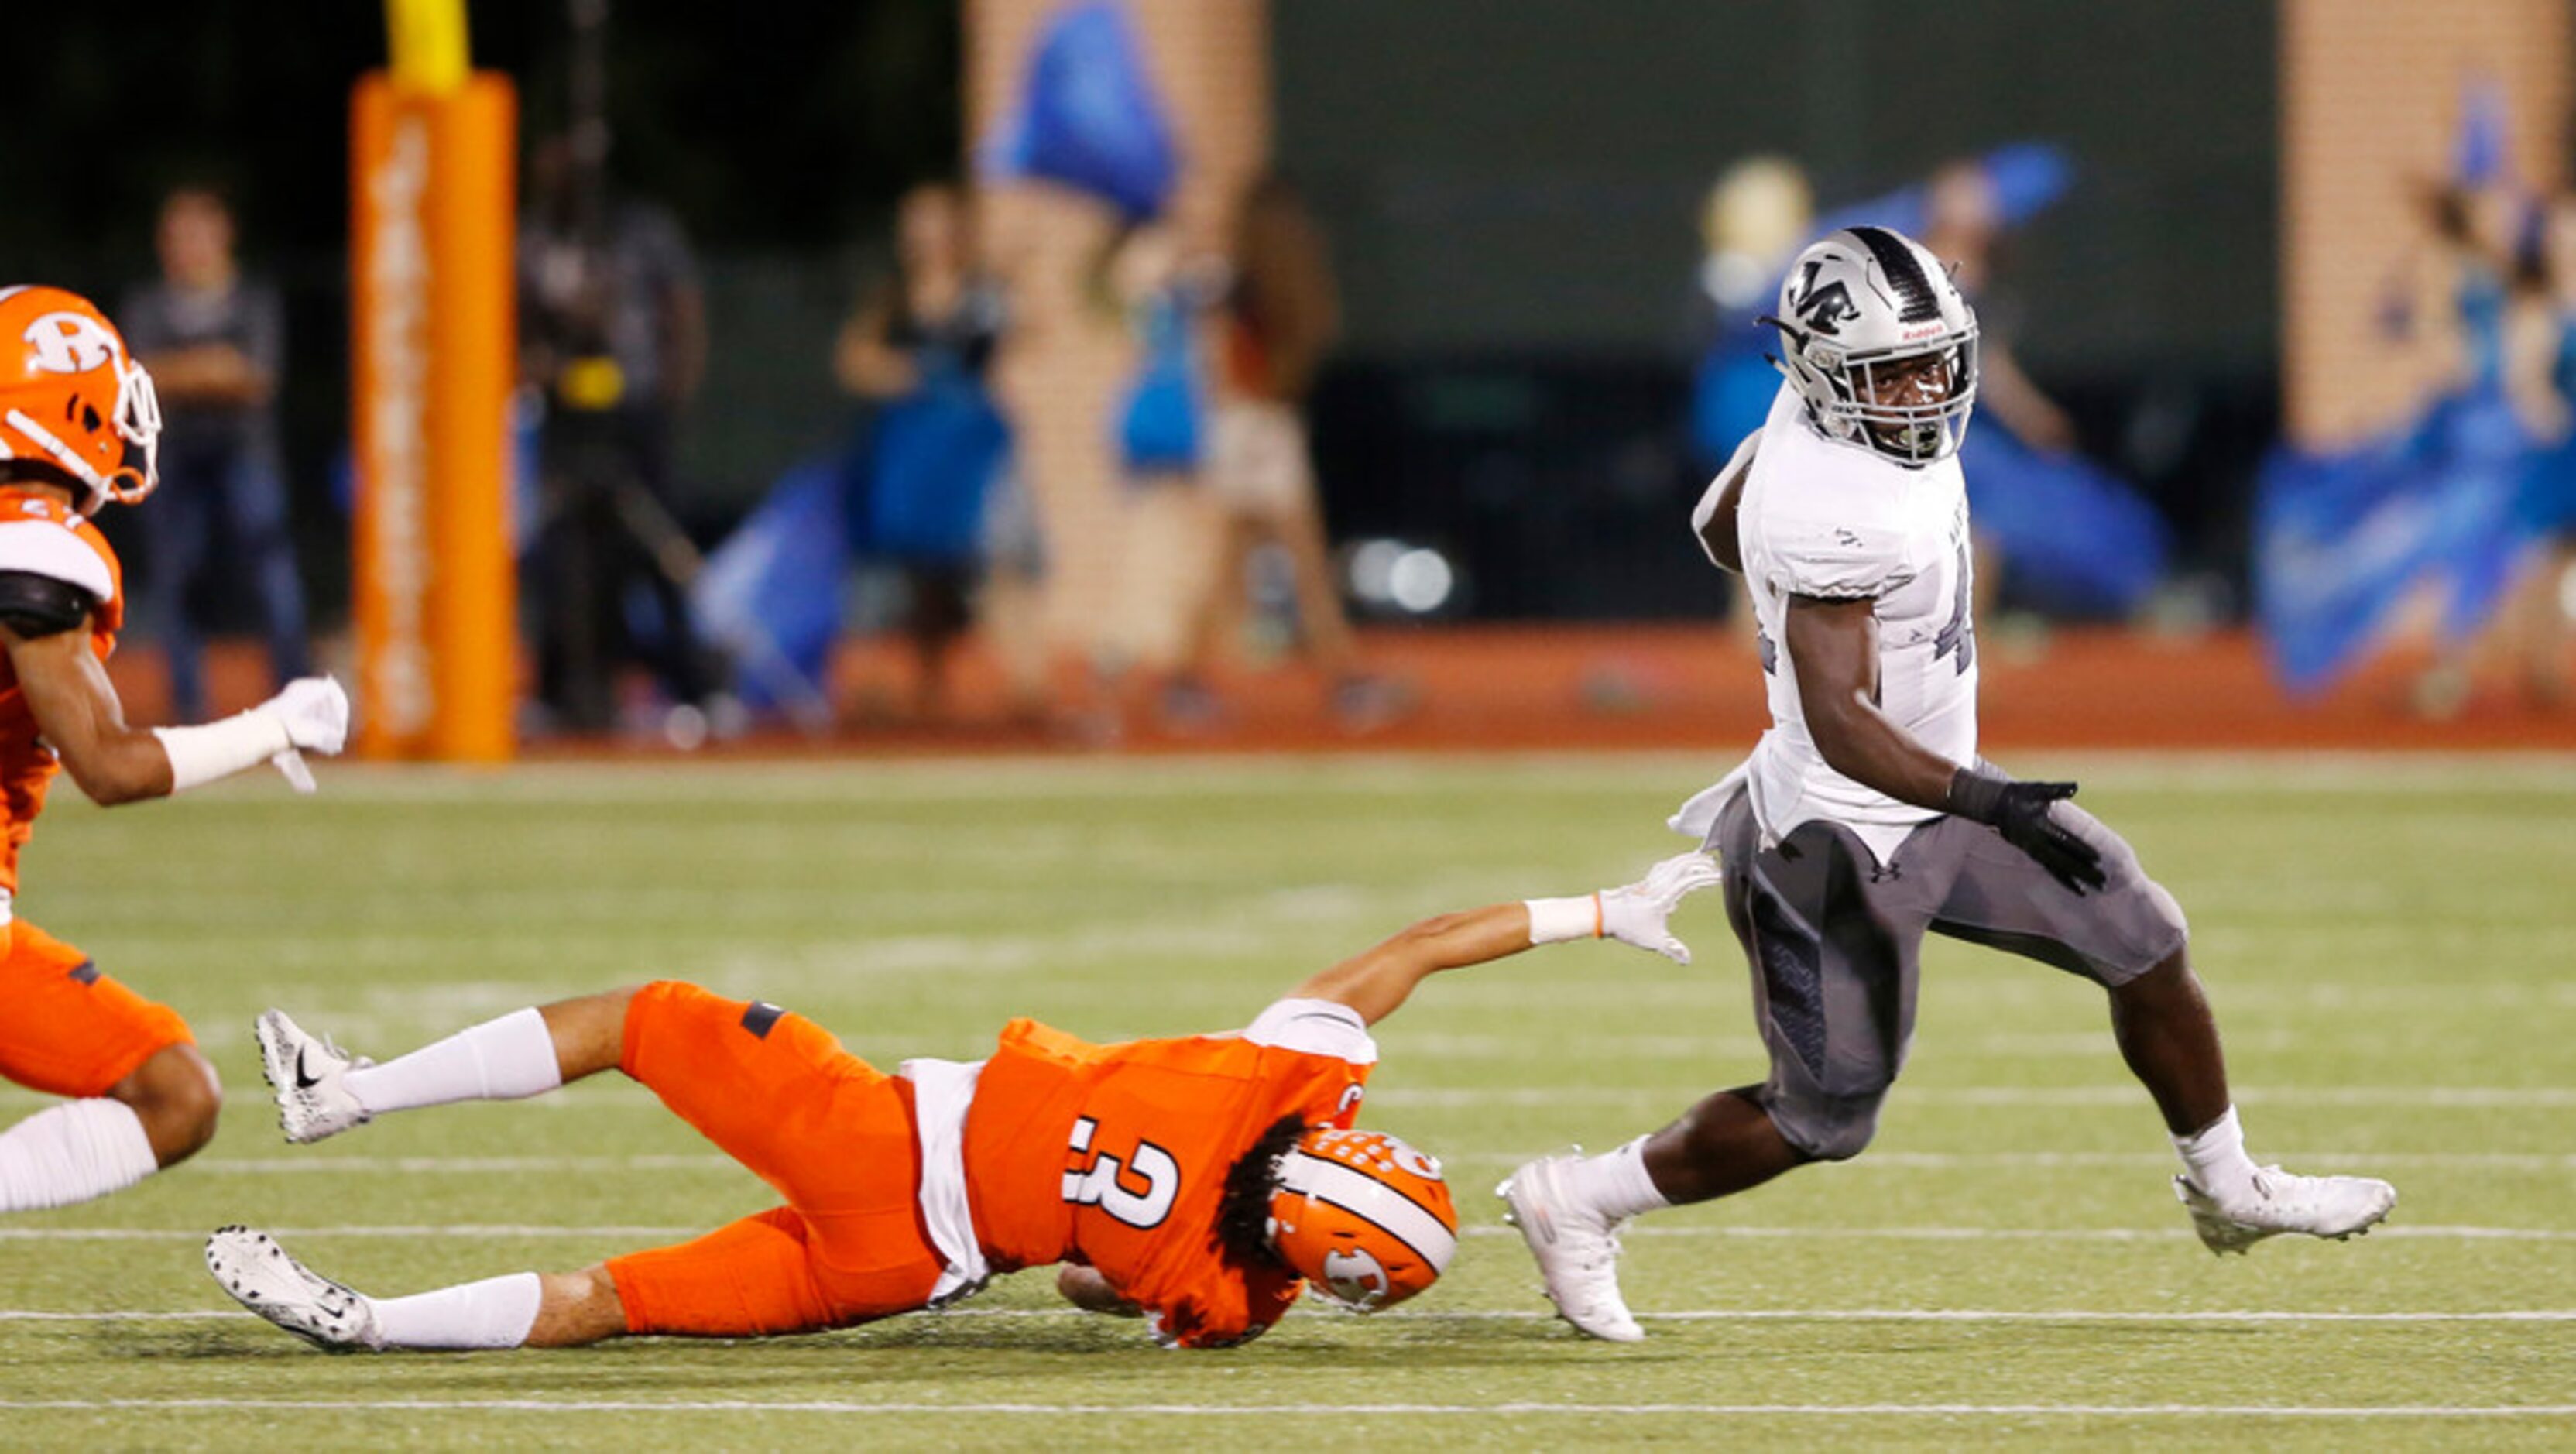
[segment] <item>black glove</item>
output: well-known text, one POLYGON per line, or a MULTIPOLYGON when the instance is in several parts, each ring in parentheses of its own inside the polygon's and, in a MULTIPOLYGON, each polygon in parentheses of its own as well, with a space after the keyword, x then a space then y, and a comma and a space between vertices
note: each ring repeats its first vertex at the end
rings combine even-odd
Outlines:
POLYGON ((1993 826, 2007 842, 2022 850, 2077 896, 2107 884, 2098 849, 2050 817, 2050 804, 2074 796, 2078 785, 2072 782, 2024 782, 1963 767, 1954 775, 1947 796, 1947 809, 1951 814, 1993 826))

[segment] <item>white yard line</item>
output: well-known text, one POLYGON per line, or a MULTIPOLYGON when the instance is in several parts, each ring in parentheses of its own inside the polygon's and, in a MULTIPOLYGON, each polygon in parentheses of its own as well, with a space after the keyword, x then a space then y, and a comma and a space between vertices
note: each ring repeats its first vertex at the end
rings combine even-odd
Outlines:
MULTIPOLYGON (((2576 1108, 2576 1087, 2434 1086, 2240 1086, 2233 1095, 2238 1104, 2416 1109, 2552 1110, 2576 1108)), ((1375 1106, 1438 1108, 1571 1105, 1660 1105, 1694 1098, 1706 1088, 1678 1083, 1660 1086, 1389 1087, 1372 1091, 1366 1099, 1375 1106)), ((2147 1092, 2132 1083, 2083 1086, 2021 1086, 1899 1087, 1893 1096, 1898 1103, 2006 1107, 2144 1106, 2147 1092)), ((564 1109, 585 1106, 661 1106, 658 1097, 640 1085, 574 1086, 530 1102, 532 1106, 564 1109)), ((0 1087, 0 1103, 53 1104, 58 1098, 13 1087, 0 1087)))
POLYGON ((858 1415, 987 1415, 1049 1418, 1147 1415, 1197 1417, 1400 1415, 1640 1417, 1671 1416, 1881 1418, 2043 1417, 2106 1418, 2265 1418, 2330 1420, 2556 1418, 2576 1417, 2576 1404, 2495 1405, 2031 1404, 1647 1404, 1499 1403, 1091 1404, 872 1402, 829 1400, 662 1400, 565 1398, 483 1399, 406 1398, 302 1400, 204 1397, 0 1401, 0 1409, 39 1411, 253 1410, 277 1412, 379 1412, 480 1411, 556 1414, 701 1412, 858 1415))
MULTIPOLYGON (((422 1176, 539 1173, 741 1171, 740 1164, 722 1153, 605 1156, 386 1157, 319 1154, 237 1158, 197 1158, 188 1163, 191 1174, 241 1175, 373 1174, 422 1176)), ((2055 1169, 2158 1168, 2175 1164, 2172 1154, 2151 1152, 2005 1152, 1971 1153, 1873 1151, 1845 1165, 1839 1175, 1855 1170, 2055 1169)), ((2276 1153, 2284 1164, 2532 1171, 2576 1170, 2576 1153, 2407 1152, 2295 1150, 2276 1153)), ((1506 1152, 1472 1152, 1440 1157, 1447 1165, 1512 1167, 1548 1152, 1538 1149, 1506 1152)))
MULTIPOLYGON (((2554 1110, 2576 1107, 2576 1086, 2514 1087, 2329 1086, 2325 1087, 2243 1087, 2233 1094, 2238 1104, 2515 1110, 2554 1110)), ((1695 1093, 1678 1086, 1574 1087, 1389 1088, 1370 1092, 1369 1105, 1405 1107, 1545 1106, 1555 1104, 1624 1104, 1669 1101, 1695 1093)), ((1898 1103, 2019 1107, 2124 1106, 2147 1104, 2146 1092, 2135 1084, 2055 1087, 1899 1087, 1893 1094, 1898 1103)))
MULTIPOLYGON (((1190 797, 1210 792, 1377 795, 1393 790, 1449 791, 1462 781, 1499 780, 1518 793, 1598 795, 1605 784, 1640 793, 1668 792, 1675 802, 1722 776, 1753 744, 1712 741, 1706 752, 1489 753, 1164 756, 1073 761, 1047 756, 859 762, 692 762, 684 774, 656 764, 546 763, 499 773, 453 769, 331 766, 324 769, 332 802, 658 803, 851 801, 855 803, 1190 797)), ((2097 790, 2439 793, 2468 788, 2576 791, 2576 763, 2560 752, 2461 753, 2256 751, 2100 752, 2029 753, 2030 763, 2076 774, 2097 790)))
MULTIPOLYGON (((1636 1313, 1641 1322, 2041 1323, 2248 1324, 2576 1324, 2576 1309, 2425 1311, 2198 1310, 2178 1311, 1931 1309, 1699 1309, 1636 1313)), ((73 1311, 0 1309, 0 1322, 73 1323, 179 1321, 260 1321, 255 1314, 239 1309, 148 1311, 73 1311)), ((1455 1322, 1534 1322, 1554 1320, 1555 1313, 1533 1310, 1479 1310, 1443 1311, 1419 1309, 1378 1314, 1379 1319, 1455 1322)), ((969 1306, 923 1314, 943 1318, 1048 1319, 1089 1316, 1074 1308, 984 1309, 969 1306)))
MULTIPOLYGON (((2164 1241, 2192 1236, 2188 1228, 2060 1228, 1666 1225, 1630 1226, 1622 1235, 1634 1238, 1697 1238, 1961 1241, 2164 1241)), ((702 1226, 454 1224, 450 1225, 353 1225, 263 1228, 279 1238, 393 1238, 408 1239, 691 1238, 711 1229, 702 1226)), ((2460 1241, 2576 1241, 2576 1229, 2403 1224, 2378 1226, 2366 1235, 2407 1240, 2460 1241)), ((200 1240, 208 1234, 201 1228, 0 1227, 0 1241, 139 1241, 200 1240)), ((1518 1232, 1507 1226, 1476 1225, 1461 1229, 1464 1236, 1517 1237, 1518 1232)))
POLYGON ((464 1175, 561 1172, 588 1173, 619 1171, 683 1171, 742 1170, 741 1164, 722 1153, 593 1156, 392 1157, 315 1155, 268 1158, 199 1158, 188 1164, 198 1174, 245 1175, 359 1174, 464 1175))

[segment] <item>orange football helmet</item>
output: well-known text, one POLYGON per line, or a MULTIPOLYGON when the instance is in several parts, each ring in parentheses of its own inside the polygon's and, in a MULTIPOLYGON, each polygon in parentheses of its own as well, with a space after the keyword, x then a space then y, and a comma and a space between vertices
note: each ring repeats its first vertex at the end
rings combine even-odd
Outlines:
POLYGON ((0 458, 28 458, 60 468, 87 492, 80 509, 91 514, 106 502, 137 504, 157 486, 157 450, 162 418, 149 373, 131 357, 116 327, 88 299, 59 288, 22 285, 0 288, 0 458), (129 446, 140 454, 140 466, 129 463, 129 446))
POLYGON ((1372 1312, 1397 1304, 1429 1287, 1450 1263, 1457 1246, 1457 1214, 1437 1160, 1394 1137, 1373 1131, 1310 1129, 1280 1161, 1270 1205, 1271 1243, 1282 1258, 1324 1295, 1357 1311, 1372 1312))

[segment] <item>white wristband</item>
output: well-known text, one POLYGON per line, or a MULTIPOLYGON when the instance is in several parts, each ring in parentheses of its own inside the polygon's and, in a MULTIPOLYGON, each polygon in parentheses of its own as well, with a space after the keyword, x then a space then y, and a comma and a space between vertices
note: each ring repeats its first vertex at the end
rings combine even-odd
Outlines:
POLYGON ((174 793, 198 787, 264 763, 294 746, 281 719, 272 712, 255 708, 219 721, 196 726, 151 729, 170 760, 174 793))
POLYGON ((1600 937, 1602 930, 1602 912, 1598 894, 1572 898, 1535 899, 1524 902, 1530 918, 1530 938, 1533 946, 1600 937))

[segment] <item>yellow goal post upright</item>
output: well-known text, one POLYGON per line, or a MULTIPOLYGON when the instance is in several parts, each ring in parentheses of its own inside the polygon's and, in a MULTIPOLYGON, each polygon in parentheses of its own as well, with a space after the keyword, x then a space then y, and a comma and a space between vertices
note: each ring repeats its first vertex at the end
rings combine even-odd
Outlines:
POLYGON ((515 365, 515 91, 504 75, 470 70, 464 0, 385 0, 391 65, 359 78, 351 106, 352 429, 357 481, 352 585, 359 703, 358 750, 368 757, 500 763, 514 756, 518 653, 506 418, 515 365))

